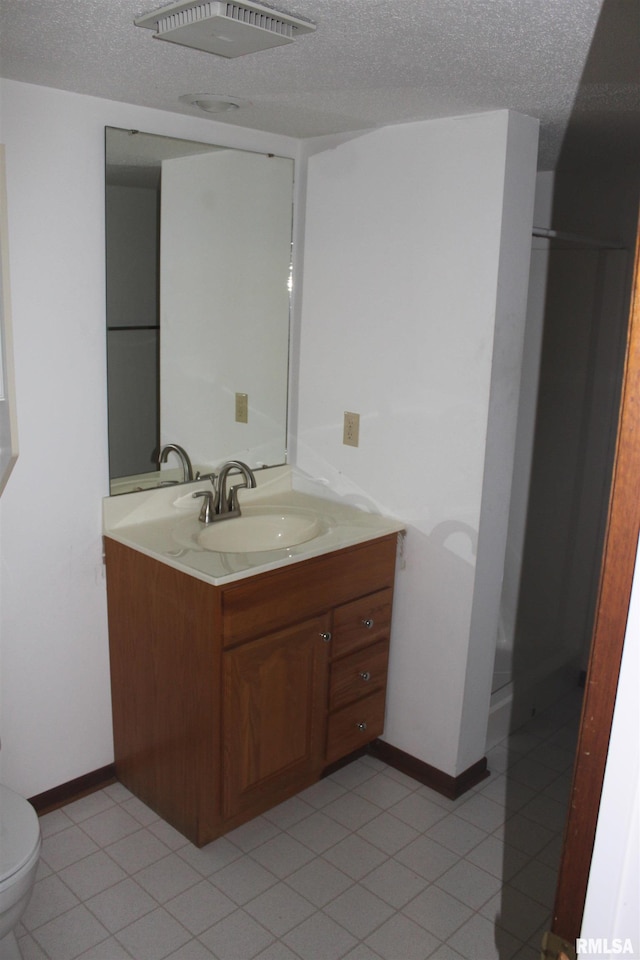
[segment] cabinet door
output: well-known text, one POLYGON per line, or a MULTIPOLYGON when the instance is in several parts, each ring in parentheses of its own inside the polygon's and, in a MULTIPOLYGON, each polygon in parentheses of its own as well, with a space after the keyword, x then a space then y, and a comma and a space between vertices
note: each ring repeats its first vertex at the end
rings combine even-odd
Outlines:
POLYGON ((326 640, 329 623, 327 616, 310 620, 226 651, 223 658, 223 812, 225 818, 246 819, 274 805, 315 780, 322 770, 325 734, 329 644, 326 640))

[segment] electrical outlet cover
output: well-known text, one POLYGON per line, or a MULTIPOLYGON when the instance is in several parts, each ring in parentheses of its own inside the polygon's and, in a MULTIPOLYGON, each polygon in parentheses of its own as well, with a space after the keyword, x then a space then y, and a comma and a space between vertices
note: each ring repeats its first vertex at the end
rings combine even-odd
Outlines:
POLYGON ((359 445, 359 413, 345 411, 344 415, 343 444, 355 447, 359 445))

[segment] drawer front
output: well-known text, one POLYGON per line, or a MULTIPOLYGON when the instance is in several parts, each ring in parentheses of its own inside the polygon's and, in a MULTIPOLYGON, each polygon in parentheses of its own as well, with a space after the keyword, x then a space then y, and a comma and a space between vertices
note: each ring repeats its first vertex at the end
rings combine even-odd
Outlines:
POLYGON ((385 690, 383 689, 335 712, 329 717, 327 741, 326 762, 329 764, 349 754, 382 734, 384 727, 385 699, 385 690))
POLYGON ((397 537, 393 535, 297 563, 287 567, 250 577, 222 589, 223 643, 226 647, 260 636, 322 614, 339 604, 348 604, 352 599, 393 585, 394 579, 397 537))
POLYGON ((386 686, 389 645, 389 640, 383 640, 359 650, 352 654, 334 662, 331 668, 329 707, 330 711, 337 710, 358 699, 368 695, 386 686))
POLYGON ((334 658, 343 656, 361 647, 369 645, 377 639, 388 638, 390 629, 392 602, 392 589, 388 588, 366 596, 338 607, 334 610, 332 654, 334 658))

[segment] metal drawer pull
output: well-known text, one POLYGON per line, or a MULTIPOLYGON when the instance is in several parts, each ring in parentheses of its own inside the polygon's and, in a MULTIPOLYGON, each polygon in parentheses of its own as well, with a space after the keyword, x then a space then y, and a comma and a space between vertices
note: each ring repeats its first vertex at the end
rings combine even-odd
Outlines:
POLYGON ((367 727, 367 723, 365 721, 361 721, 356 724, 358 730, 362 731, 366 731, 367 727))
POLYGON ((361 671, 359 675, 362 680, 366 682, 367 682, 371 679, 371 675, 369 671, 361 671))
POLYGON ((374 623, 373 619, 368 618, 362 620, 362 624, 368 629, 370 629, 373 627, 374 623))
POLYGON ((320 636, 324 642, 330 642, 332 638, 332 634, 329 632, 322 632, 321 631, 320 636))

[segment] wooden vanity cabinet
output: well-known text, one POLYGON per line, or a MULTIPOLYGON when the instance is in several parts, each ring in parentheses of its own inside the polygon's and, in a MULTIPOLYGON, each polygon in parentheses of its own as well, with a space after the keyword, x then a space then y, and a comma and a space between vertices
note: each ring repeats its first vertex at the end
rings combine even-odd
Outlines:
POLYGON ((326 767, 373 740, 383 732, 387 664, 397 537, 392 535, 221 586, 213 586, 105 537, 116 775, 135 794, 199 846, 206 843, 316 782, 326 767))

